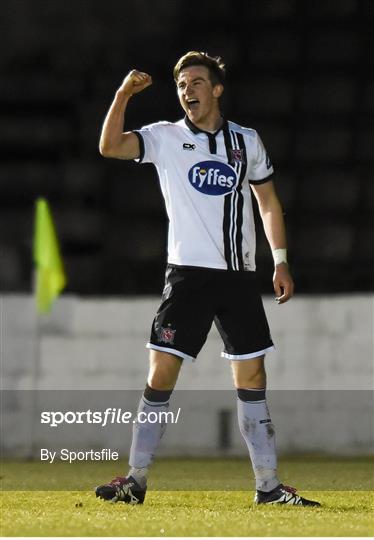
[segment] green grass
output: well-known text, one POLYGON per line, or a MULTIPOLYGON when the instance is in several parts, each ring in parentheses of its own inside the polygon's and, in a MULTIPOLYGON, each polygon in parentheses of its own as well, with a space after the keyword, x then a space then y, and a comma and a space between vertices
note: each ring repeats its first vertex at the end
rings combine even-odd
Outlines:
POLYGON ((66 484, 75 485, 78 475, 82 484, 92 486, 122 472, 125 467, 124 463, 101 463, 48 467, 39 462, 8 462, 3 464, 2 523, 1 536, 243 536, 374 536, 373 499, 373 462, 369 458, 355 459, 335 459, 319 457, 281 459, 282 480, 298 487, 305 496, 319 500, 324 505, 320 508, 254 506, 252 502, 254 493, 250 480, 248 460, 217 459, 213 460, 158 460, 152 472, 151 488, 143 506, 130 506, 120 503, 113 505, 97 499, 92 491, 85 487, 82 491, 68 489, 66 484), (356 479, 357 489, 343 490, 340 475, 345 479, 356 479), (232 491, 233 478, 240 487, 232 491), (182 487, 185 491, 172 491, 173 487, 182 487), (163 490, 156 491, 158 482, 163 490), (36 485, 38 490, 30 491, 36 485), (166 471, 169 480, 165 481, 166 471))
POLYGON ((91 492, 9 492, 3 495, 3 515, 2 536, 200 536, 372 536, 374 532, 372 511, 373 501, 368 492, 307 492, 308 496, 320 499, 324 506, 320 508, 282 507, 256 507, 251 504, 253 493, 243 492, 149 492, 144 506, 130 506, 119 503, 114 505, 96 499, 91 492))
MULTIPOLYGON (((6 461, 2 463, 0 473, 2 490, 45 490, 90 491, 95 484, 104 483, 115 476, 124 475, 128 469, 127 460, 123 459, 115 462, 75 462, 70 464, 59 461, 53 464, 37 461, 6 461)), ((253 485, 253 474, 248 458, 192 458, 188 459, 172 458, 164 459, 158 458, 153 466, 149 482, 149 490, 177 490, 220 490, 241 491, 250 489, 253 485)), ((369 491, 374 489, 374 460, 370 457, 349 458, 312 455, 283 456, 279 462, 279 475, 285 484, 296 486, 300 489, 312 491, 334 490, 369 491)))

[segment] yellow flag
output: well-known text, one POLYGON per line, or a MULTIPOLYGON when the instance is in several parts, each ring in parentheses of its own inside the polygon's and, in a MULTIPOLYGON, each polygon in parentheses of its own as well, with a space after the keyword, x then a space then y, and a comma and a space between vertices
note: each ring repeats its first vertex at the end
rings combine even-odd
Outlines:
POLYGON ((33 251, 35 266, 36 264, 36 302, 38 313, 47 313, 51 308, 53 302, 66 285, 66 279, 54 225, 49 207, 47 201, 43 198, 39 198, 36 202, 36 208, 33 251))

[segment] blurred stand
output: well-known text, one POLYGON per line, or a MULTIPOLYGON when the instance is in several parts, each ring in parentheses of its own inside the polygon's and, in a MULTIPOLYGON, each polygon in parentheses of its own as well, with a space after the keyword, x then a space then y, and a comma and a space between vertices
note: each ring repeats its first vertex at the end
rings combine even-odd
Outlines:
MULTIPOLYGON (((227 117, 258 130, 276 167, 276 184, 286 213, 291 261, 299 294, 374 290, 373 247, 374 184, 372 180, 374 137, 373 23, 374 3, 369 0, 337 0, 306 2, 287 0, 204 1, 194 6, 187 0, 152 2, 148 0, 97 0, 69 2, 36 0, 2 0, 0 26, 3 44, 0 55, 1 76, 0 255, 0 282, 2 291, 30 291, 32 215, 34 202, 39 195, 46 196, 54 207, 56 223, 69 276, 69 291, 80 295, 157 294, 162 290, 167 226, 164 208, 154 168, 100 158, 97 147, 102 122, 117 87, 130 68, 137 67, 152 74, 155 84, 131 103, 127 116, 128 130, 160 119, 175 120, 181 117, 172 77, 172 68, 178 57, 191 48, 222 55, 228 66, 224 108, 227 117)), ((263 291, 270 293, 272 264, 262 232, 258 244, 258 267, 263 271, 263 291)))

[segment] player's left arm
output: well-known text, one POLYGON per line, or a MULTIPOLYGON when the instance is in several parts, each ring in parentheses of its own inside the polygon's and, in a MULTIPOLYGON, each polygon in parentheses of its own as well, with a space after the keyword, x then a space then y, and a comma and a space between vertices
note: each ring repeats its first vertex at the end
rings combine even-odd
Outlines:
MULTIPOLYGON (((250 184, 257 201, 266 236, 272 250, 287 248, 286 233, 282 208, 275 190, 274 183, 271 181, 259 184, 250 184)), ((294 284, 287 262, 282 262, 275 265, 273 280, 273 284, 277 302, 281 304, 287 301, 293 296, 294 290, 294 284)))

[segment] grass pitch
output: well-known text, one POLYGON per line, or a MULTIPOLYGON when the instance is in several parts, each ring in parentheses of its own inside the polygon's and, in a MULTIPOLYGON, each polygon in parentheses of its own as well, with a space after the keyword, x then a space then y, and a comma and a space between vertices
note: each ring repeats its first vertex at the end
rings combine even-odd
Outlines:
POLYGON ((345 460, 293 458, 281 460, 282 479, 299 487, 301 494, 320 501, 324 507, 318 508, 256 506, 252 504, 254 492, 249 490, 249 471, 248 460, 159 460, 155 465, 145 504, 141 506, 130 506, 122 503, 112 504, 96 499, 92 490, 73 491, 66 489, 66 482, 74 484, 73 479, 79 477, 84 485, 88 481, 91 486, 111 478, 125 469, 125 463, 116 463, 78 464, 52 469, 39 462, 21 463, 5 463, 2 470, 3 484, 2 503, 2 536, 257 536, 374 536, 373 499, 373 463, 371 459, 345 460), (357 490, 343 490, 338 474, 340 469, 343 479, 356 478, 359 486, 357 490), (230 483, 233 475, 237 480, 242 477, 245 470, 246 489, 241 484, 233 492, 230 483), (326 475, 336 480, 337 486, 326 481, 326 475), (55 490, 41 491, 52 484, 55 490), (171 491, 181 485, 185 491, 171 491), (169 485, 165 478, 166 470, 170 479, 169 485), (32 486, 38 486, 39 490, 31 492, 32 486), (61 490, 56 491, 60 479, 61 490), (209 478, 211 487, 205 486, 209 478), (157 482, 162 489, 156 491, 157 482), (13 491, 15 487, 22 490, 13 491))

